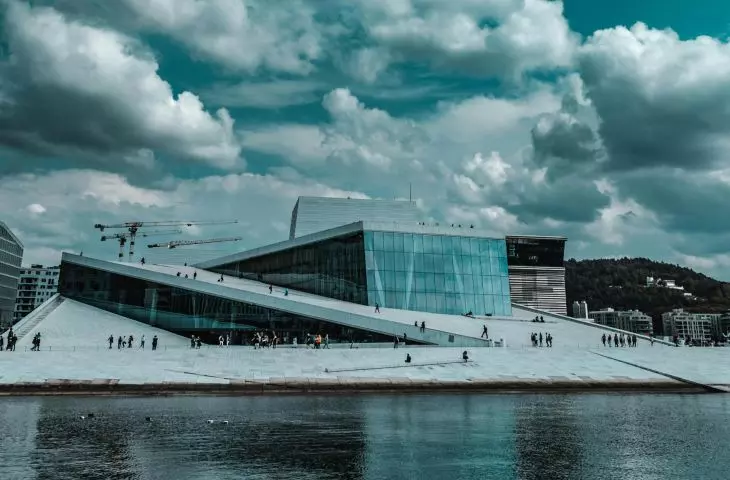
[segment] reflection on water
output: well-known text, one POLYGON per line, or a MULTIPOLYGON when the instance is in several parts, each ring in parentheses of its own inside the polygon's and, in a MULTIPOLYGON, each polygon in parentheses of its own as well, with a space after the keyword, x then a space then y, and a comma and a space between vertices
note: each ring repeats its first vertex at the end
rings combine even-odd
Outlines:
POLYGON ((69 478, 130 479, 337 478, 351 479, 410 478, 620 479, 728 478, 730 428, 726 425, 730 406, 727 396, 713 395, 463 395, 430 396, 405 395, 399 396, 359 396, 108 398, 9 398, 0 401, 0 479, 48 479, 69 478), (228 424, 206 422, 210 420, 228 420, 228 424))

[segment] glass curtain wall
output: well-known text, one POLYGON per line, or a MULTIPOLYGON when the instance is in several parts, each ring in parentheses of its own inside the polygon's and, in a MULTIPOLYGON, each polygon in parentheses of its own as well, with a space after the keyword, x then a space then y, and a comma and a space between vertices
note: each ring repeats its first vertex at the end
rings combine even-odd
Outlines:
MULTIPOLYGON (((275 332, 283 343, 293 343, 295 336, 299 344, 304 343, 307 335, 328 334, 331 343, 344 342, 368 343, 373 342, 392 342, 392 336, 369 332, 236 301, 217 297, 188 290, 63 262, 59 287, 62 295, 104 310, 187 336, 195 334, 208 341, 216 342, 219 335, 230 334, 234 344, 249 344, 254 331, 275 332)), ((93 317, 87 320, 93 323, 93 317)))
POLYGON ((349 302, 367 305, 366 273, 363 250, 363 234, 360 232, 353 235, 328 239, 319 242, 232 263, 211 269, 216 272, 259 281, 279 286, 349 302))
POLYGON ((511 315, 511 308, 505 240, 462 236, 432 235, 377 231, 364 231, 369 306, 378 304, 384 307, 449 314, 464 314, 470 312, 476 315, 511 315))

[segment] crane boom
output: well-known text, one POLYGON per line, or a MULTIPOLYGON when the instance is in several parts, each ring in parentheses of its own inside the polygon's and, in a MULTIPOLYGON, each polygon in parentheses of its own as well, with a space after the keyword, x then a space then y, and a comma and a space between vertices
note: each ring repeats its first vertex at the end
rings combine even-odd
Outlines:
POLYGON ((115 229, 121 228, 132 229, 138 229, 143 227, 156 226, 182 226, 205 225, 212 225, 233 224, 238 223, 238 220, 231 220, 227 221, 150 221, 139 221, 127 222, 116 224, 102 224, 98 223, 93 226, 103 232, 106 228, 115 229))
MULTIPOLYGON (((138 233, 138 235, 144 237, 160 235, 167 235, 183 233, 181 229, 172 229, 170 230, 156 230, 138 233)), ((101 241, 105 241, 109 239, 120 239, 124 238, 127 239, 130 237, 130 233, 122 232, 108 235, 104 235, 101 237, 101 241)))
POLYGON ((164 247, 170 249, 175 248, 179 246, 183 246, 203 244, 216 243, 238 241, 242 240, 242 237, 228 237, 224 238, 219 238, 200 240, 184 240, 172 241, 165 243, 160 243, 148 244, 148 248, 157 248, 164 247))
POLYGON ((108 228, 126 228, 129 234, 129 259, 131 263, 134 254, 135 240, 139 229, 143 227, 154 226, 186 226, 188 227, 196 225, 217 225, 238 223, 238 220, 232 220, 228 221, 154 221, 150 222, 138 221, 126 222, 118 224, 95 224, 93 228, 97 228, 102 232, 108 228))

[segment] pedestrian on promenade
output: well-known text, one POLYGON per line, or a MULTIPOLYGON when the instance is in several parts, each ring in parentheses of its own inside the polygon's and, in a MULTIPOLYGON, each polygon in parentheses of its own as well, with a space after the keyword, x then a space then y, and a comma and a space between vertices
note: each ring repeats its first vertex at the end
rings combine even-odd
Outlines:
POLYGON ((123 340, 122 336, 120 335, 117 342, 118 349, 120 349, 122 348, 123 340))
POLYGON ((273 291, 273 287, 270 283, 269 288, 269 293, 271 294, 273 291))
POLYGON ((109 336, 108 341, 109 345, 109 349, 112 349, 112 347, 114 339, 113 334, 109 336))
POLYGON ((410 354, 407 354, 406 356, 405 363, 411 363, 411 359, 412 361, 410 354))
POLYGON ((154 335, 152 341, 152 349, 153 351, 157 349, 158 342, 158 338, 157 335, 154 335))
POLYGON ((541 331, 539 334, 539 346, 542 347, 543 345, 543 336, 541 331))
POLYGON ((652 334, 654 333, 650 334, 650 345, 653 346, 654 344, 654 334, 652 334))
POLYGON ((397 349, 399 344, 399 341, 397 336, 394 336, 394 349, 397 349))
POLYGON ((131 335, 129 335, 128 342, 128 348, 132 348, 133 340, 133 336, 131 335))
POLYGON ((421 324, 421 332, 424 333, 425 333, 426 326, 425 321, 422 321, 421 324))
POLYGON ((328 333, 327 333, 324 338, 324 348, 329 349, 329 337, 328 333))
POLYGON ((219 335, 219 347, 223 347, 224 343, 224 340, 222 335, 219 335))
POLYGON ((143 334, 140 341, 140 348, 143 349, 145 348, 145 337, 143 334))
POLYGON ((603 346, 605 347, 606 345, 606 334, 604 333, 601 338, 603 346))
POLYGON ((614 333, 614 345, 615 347, 619 347, 619 337, 617 333, 614 333))
POLYGON ((0 336, 0 351, 3 351, 4 343, 4 338, 1 334, 0 336))
POLYGON ((375 306, 375 313, 380 313, 380 308, 378 303, 376 303, 375 306))
POLYGON ((407 345, 407 335, 404 331, 403 338, 403 344, 406 345, 407 345))
POLYGON ((468 362, 468 353, 467 351, 463 351, 462 358, 465 364, 466 363, 468 362))
POLYGON ((193 275, 193 276, 194 281, 197 277, 197 272, 194 272, 193 275))
POLYGON ((490 338, 488 336, 488 329, 485 323, 483 326, 483 330, 481 335, 480 338, 485 337, 486 339, 490 338))
POLYGON ((194 349, 196 344, 196 337, 195 335, 191 335, 191 339, 190 344, 191 349, 194 349))
POLYGON ((636 334, 632 334, 632 341, 633 347, 636 347, 637 345, 637 338, 636 334))
POLYGON ((289 289, 285 289, 284 294, 284 296, 288 296, 289 295, 288 290, 289 289))

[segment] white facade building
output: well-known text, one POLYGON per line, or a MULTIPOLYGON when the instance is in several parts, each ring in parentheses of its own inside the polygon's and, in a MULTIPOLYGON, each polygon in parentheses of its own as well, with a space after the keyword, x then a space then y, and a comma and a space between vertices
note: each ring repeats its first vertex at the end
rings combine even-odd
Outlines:
POLYGON ((23 245, 6 224, 0 221, 0 327, 9 326, 13 318, 16 295, 23 253, 23 245))
POLYGON ((574 301, 572 306, 573 314, 572 316, 575 318, 584 319, 589 319, 589 315, 587 302, 585 300, 581 301, 574 301))
POLYGON ((612 308, 607 308, 596 311, 592 311, 588 313, 589 318, 598 324, 629 331, 639 334, 645 335, 649 335, 653 333, 653 325, 651 317, 640 311, 636 310, 617 311, 612 308))
POLYGON ((380 223, 399 223, 415 225, 424 220, 423 215, 418 209, 415 202, 404 200, 381 200, 302 196, 298 198, 292 212, 290 231, 290 239, 296 238, 310 234, 327 230, 360 221, 364 221, 380 223))
POLYGON ((670 336, 677 335, 681 338, 687 338, 688 336, 695 340, 699 340, 710 341, 712 337, 713 326, 717 324, 721 316, 720 314, 698 313, 694 313, 686 312, 682 309, 673 309, 672 311, 663 313, 662 318, 665 335, 670 336))
POLYGON ((60 267, 56 266, 52 267, 44 267, 41 265, 33 265, 21 269, 17 292, 17 297, 15 301, 15 309, 13 321, 16 322, 23 318, 52 296, 58 291, 58 280, 60 271, 60 267))

